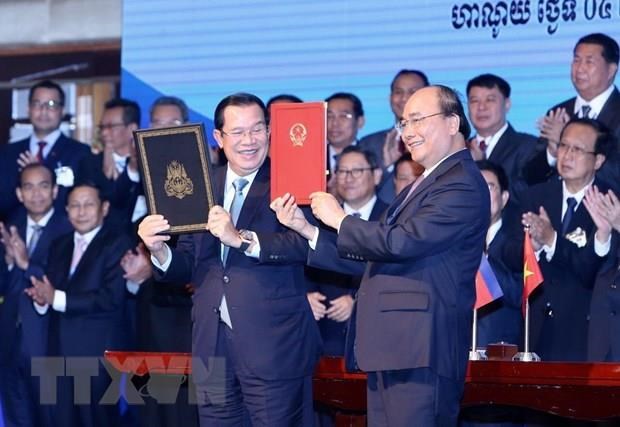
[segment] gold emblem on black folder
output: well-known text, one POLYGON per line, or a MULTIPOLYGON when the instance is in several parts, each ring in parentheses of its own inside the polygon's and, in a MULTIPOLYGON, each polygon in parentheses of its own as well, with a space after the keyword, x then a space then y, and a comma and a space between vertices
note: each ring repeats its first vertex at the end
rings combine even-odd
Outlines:
POLYGON ((307 138, 307 130, 305 126, 301 123, 294 123, 289 130, 289 136, 294 146, 303 146, 303 144, 307 138))
POLYGON ((188 176, 183 165, 174 159, 167 167, 167 173, 164 187, 167 196, 172 197, 177 197, 178 199, 182 199, 186 196, 193 194, 193 184, 191 180, 188 176))

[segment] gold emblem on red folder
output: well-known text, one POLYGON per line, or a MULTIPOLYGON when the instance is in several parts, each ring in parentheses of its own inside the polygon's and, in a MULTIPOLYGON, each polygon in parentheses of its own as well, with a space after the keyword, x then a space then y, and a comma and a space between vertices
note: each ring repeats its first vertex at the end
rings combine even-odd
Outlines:
POLYGON ((307 138, 307 130, 305 126, 301 123, 296 123, 291 126, 289 131, 289 135, 294 147, 295 146, 302 146, 307 138))
POLYGON ((166 179, 164 184, 166 195, 170 197, 175 197, 179 199, 183 199, 186 196, 193 194, 193 184, 191 180, 188 176, 183 165, 174 159, 167 167, 167 172, 166 179))

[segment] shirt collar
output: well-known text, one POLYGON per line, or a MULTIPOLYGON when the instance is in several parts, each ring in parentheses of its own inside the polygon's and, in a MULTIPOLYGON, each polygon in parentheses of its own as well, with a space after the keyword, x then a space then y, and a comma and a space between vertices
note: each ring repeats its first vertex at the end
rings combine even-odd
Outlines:
MULTIPOLYGON (((449 154, 443 158, 438 161, 435 165, 426 169, 425 170, 422 175, 425 179, 426 178, 442 163, 447 159, 458 152, 465 150, 468 148, 464 148, 449 154)), ((421 177, 417 178, 420 179, 420 178, 421 177)))
POLYGON ((578 94, 576 98, 575 105, 574 114, 578 116, 580 113, 582 106, 587 105, 591 106, 591 111, 589 116, 593 118, 597 118, 604 106, 608 99, 611 95, 615 87, 612 83, 606 90, 589 101, 587 101, 578 94))
POLYGON ((248 184, 244 188, 242 191, 245 195, 248 192, 258 172, 258 169, 248 175, 240 176, 231 169, 230 164, 228 164, 227 167, 225 186, 225 193, 228 193, 230 191, 234 191, 233 183, 236 179, 241 178, 248 180, 248 184))
POLYGON ((54 208, 51 208, 38 222, 33 220, 28 214, 27 219, 27 229, 35 225, 38 225, 42 227, 45 227, 54 213, 54 208))
POLYGON ((508 128, 508 122, 505 122, 503 126, 494 134, 486 137, 481 137, 483 136, 477 134, 475 138, 476 138, 477 142, 485 141, 487 148, 485 153, 487 158, 488 158, 497 144, 499 140, 508 128))
POLYGON ((30 152, 34 154, 38 152, 39 148, 38 143, 43 141, 47 143, 44 149, 45 154, 49 153, 56 142, 61 135, 60 129, 56 129, 47 135, 43 138, 37 138, 35 134, 31 134, 29 144, 30 152))
POLYGON ((566 182, 562 181, 562 187, 563 207, 562 211, 564 212, 566 208, 567 203, 566 202, 567 198, 571 197, 575 198, 577 203, 575 209, 578 207, 585 196, 585 191, 594 183, 594 179, 576 193, 570 193, 566 186, 566 182))
POLYGON ((345 214, 349 215, 356 212, 360 214, 360 218, 364 219, 364 220, 368 221, 377 199, 377 195, 373 195, 371 199, 366 203, 358 209, 353 208, 346 202, 343 203, 343 207, 345 214))
POLYGON ((502 226, 502 219, 500 216, 500 219, 494 223, 489 226, 486 237, 486 241, 487 249, 501 228, 502 226))
POLYGON ((84 234, 79 234, 76 230, 74 233, 74 247, 77 242, 78 239, 84 239, 86 242, 87 246, 89 245, 101 229, 103 227, 100 225, 94 229, 84 234))

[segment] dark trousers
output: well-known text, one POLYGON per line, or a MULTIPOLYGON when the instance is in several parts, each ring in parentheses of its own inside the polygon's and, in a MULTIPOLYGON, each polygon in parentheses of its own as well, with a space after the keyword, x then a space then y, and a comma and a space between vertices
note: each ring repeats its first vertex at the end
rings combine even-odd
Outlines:
MULTIPOLYGON (((220 322, 215 359, 209 362, 209 374, 204 382, 196 384, 200 423, 201 427, 228 427, 251 426, 256 427, 313 426, 313 421, 311 379, 310 375, 298 378, 274 380, 265 380, 254 375, 240 355, 243 354, 243 344, 235 341, 235 330, 220 322)), ((274 359, 274 371, 278 362, 274 359)))
POLYGON ((427 368, 418 368, 401 370, 368 372, 367 393, 368 425, 373 427, 448 426, 456 426, 459 410, 459 405, 463 390, 464 384, 438 375, 427 368))

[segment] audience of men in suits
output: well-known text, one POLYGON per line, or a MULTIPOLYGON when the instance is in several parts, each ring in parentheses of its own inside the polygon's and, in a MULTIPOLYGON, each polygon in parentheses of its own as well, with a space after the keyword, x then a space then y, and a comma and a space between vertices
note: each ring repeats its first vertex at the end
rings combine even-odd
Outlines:
MULTIPOLYGON (((614 83, 619 64, 620 52, 617 41, 605 34, 593 33, 580 38, 574 48, 571 66, 571 80, 576 92, 575 96, 551 108, 539 122, 540 134, 546 147, 530 160, 524 170, 524 176, 530 186, 545 181, 553 176, 557 176, 557 152, 560 134, 565 124, 572 118, 591 118, 602 122, 618 139, 620 135, 620 94, 614 83)), ((618 157, 618 146, 597 175, 618 192, 620 184, 620 161, 618 157)))
POLYGON ((56 83, 48 80, 44 80, 32 86, 29 92, 28 101, 28 115, 33 128, 33 134, 28 138, 3 146, 0 152, 0 168, 3 178, 0 188, 0 218, 7 218, 20 204, 14 192, 18 182, 19 170, 30 163, 43 163, 55 172, 58 189, 58 195, 54 203, 55 209, 64 209, 67 191, 74 185, 78 167, 81 161, 89 152, 88 146, 64 135, 59 128, 64 114, 65 94, 62 88, 56 83))
POLYGON ((557 168, 561 180, 554 180, 532 187, 524 198, 522 224, 529 228, 533 247, 537 253, 544 281, 530 298, 530 340, 532 348, 543 360, 574 361, 585 360, 586 354, 588 322, 593 283, 598 270, 609 253, 611 241, 609 227, 599 227, 582 202, 587 189, 593 185, 604 190, 604 185, 595 175, 614 148, 614 138, 602 123, 588 118, 570 120, 560 134, 557 156, 557 168))
MULTIPOLYGON (((32 137, 0 148, 0 166, 6 179, 0 187, 0 213, 4 261, 0 269, 0 321, 7 339, 0 342, 0 393, 6 422, 49 423, 49 413, 66 422, 88 423, 92 416, 117 418, 115 405, 78 407, 63 398, 50 412, 37 406, 38 380, 30 375, 30 357, 50 354, 93 355, 108 346, 136 345, 141 337, 146 350, 189 351, 191 294, 197 287, 202 308, 214 294, 203 281, 218 280, 199 265, 193 275, 162 274, 176 285, 156 283, 147 250, 135 237, 136 221, 146 213, 132 134, 138 127, 141 112, 135 102, 118 98, 106 103, 99 127, 104 152, 92 154, 87 145, 64 136, 59 129, 65 101, 61 86, 45 80, 30 88, 28 113, 34 129, 32 137), (100 230, 76 277, 69 272, 74 237, 55 238, 71 231, 66 211, 77 234, 87 223, 100 230), (118 328, 118 323, 138 321, 138 332, 165 312, 169 314, 169 327, 146 337, 118 328), (96 329, 108 321, 111 334, 85 338, 80 348, 68 339, 78 324, 96 329), (68 192, 77 184, 77 195, 93 199, 77 212, 65 204, 68 192), (104 263, 114 276, 109 283, 99 274, 104 263), (89 323, 92 310, 100 310, 105 321, 89 323), (137 294, 137 308, 125 305, 132 298, 127 289, 137 294), (87 296, 71 299, 79 289, 88 289, 87 296), (46 306, 34 306, 27 295, 46 306), (92 252, 103 258, 94 261, 92 252)), ((522 227, 528 226, 546 282, 531 296, 531 347, 545 360, 586 360, 620 360, 617 318, 620 314, 618 232, 620 167, 617 138, 620 134, 620 96, 614 82, 618 66, 618 43, 606 35, 595 33, 582 37, 574 47, 571 77, 577 96, 551 108, 540 122, 540 139, 515 131, 506 119, 511 107, 511 85, 496 74, 480 74, 468 82, 466 93, 471 123, 477 134, 466 144, 489 187, 491 212, 486 244, 487 256, 503 288, 504 298, 480 311, 478 345, 501 340, 522 344, 520 303, 522 227), (569 209, 568 198, 575 198, 576 206, 569 209)), ((357 140, 365 121, 361 101, 352 93, 338 92, 327 98, 327 160, 331 175, 330 188, 350 216, 359 210, 363 219, 378 220, 378 216, 408 185, 430 173, 403 151, 400 138, 392 127, 357 140)), ((286 368, 302 388, 294 403, 308 417, 307 380, 317 345, 308 321, 314 313, 324 338, 324 354, 344 354, 344 335, 349 329, 356 278, 319 273, 308 268, 307 278, 318 278, 307 296, 307 318, 298 321, 308 341, 302 369, 286 368)), ((215 219, 210 233, 185 239, 178 253, 192 253, 189 246, 207 244, 195 253, 230 280, 237 269, 265 268, 265 276, 286 274, 294 277, 296 298, 306 283, 298 276, 308 244, 296 242, 285 267, 265 258, 279 255, 289 240, 272 238, 273 224, 256 220, 269 234, 253 230, 260 254, 231 250, 232 264, 215 266, 218 256, 240 243, 222 219, 215 219)), ((248 167, 246 158, 262 152, 263 143, 255 126, 245 126, 249 104, 225 107, 215 134, 225 153, 241 164, 243 172, 253 169, 263 188, 268 159, 248 167), (242 127, 224 126, 233 120, 242 127)), ((390 106, 398 124, 410 95, 429 84, 422 71, 403 69, 391 82, 390 106)), ((184 101, 174 97, 160 97, 150 109, 152 127, 177 126, 187 122, 189 113, 184 101)), ((203 313, 194 322, 230 332, 217 323, 223 309, 216 305, 214 315, 203 313)), ((211 340, 213 330, 199 329, 199 340, 220 355, 223 343, 211 340)), ((110 380, 104 372, 93 381, 93 403, 110 380)), ((231 198, 223 188, 229 169, 223 167, 219 205, 231 205, 231 198)), ((149 424, 179 422, 153 411, 149 424)), ((259 374, 260 380, 281 381, 283 377, 268 370, 259 374)), ((209 405, 201 411, 203 422, 218 412, 209 405)), ((244 365, 232 374, 246 381, 248 372, 244 365)), ((183 425, 196 424, 195 407, 187 419, 183 425)), ((59 389, 70 388, 69 377, 59 381, 59 389)), ((253 222, 242 210, 241 221, 244 226, 253 222)), ((259 419, 260 415, 245 413, 242 420, 259 419)), ((215 293, 226 292, 235 286, 225 285, 215 293)), ((249 184, 245 196, 256 190, 249 184)), ((267 134, 267 120, 263 109, 263 120, 267 134)), ((236 303, 231 318, 238 316, 236 303)))
POLYGON ((394 126, 400 121, 405 104, 411 95, 421 88, 429 85, 429 81, 425 73, 419 70, 409 69, 401 69, 394 77, 390 85, 389 101, 391 110, 394 116, 394 123, 386 129, 367 135, 360 140, 360 144, 366 149, 374 153, 381 165, 383 172, 382 181, 379 185, 377 192, 379 197, 383 199, 386 203, 390 203, 396 196, 391 181, 394 174, 394 164, 405 150, 397 131, 394 126))
POLYGON ((48 355, 70 358, 91 358, 79 367, 74 366, 73 376, 59 376, 57 383, 57 403, 51 407, 52 421, 57 425, 78 427, 104 425, 118 425, 119 410, 114 404, 102 404, 101 400, 111 381, 98 359, 107 349, 126 349, 127 337, 124 319, 126 283, 120 263, 121 258, 130 245, 128 236, 103 225, 110 204, 102 198, 100 190, 91 184, 78 184, 69 191, 66 209, 73 231, 60 236, 53 243, 53 249, 49 253, 45 274, 41 277, 31 276, 32 287, 26 289, 26 293, 31 297, 40 315, 49 316, 48 355), (75 385, 80 374, 90 378, 90 394, 75 385))
POLYGON ((26 425, 30 426, 49 425, 48 411, 39 404, 40 399, 39 378, 33 375, 31 369, 31 358, 47 356, 48 317, 39 315, 35 310, 31 300, 23 291, 31 287, 30 276, 41 278, 48 265, 47 260, 52 243, 57 237, 70 231, 71 227, 67 219, 65 210, 54 209, 53 203, 58 191, 54 172, 43 164, 33 163, 25 166, 20 173, 19 184, 16 190, 17 198, 25 209, 20 211, 5 224, 0 223, 0 229, 6 264, 6 269, 0 278, 0 295, 4 295, 4 302, 0 309, 0 323, 3 333, 3 338, 0 342, 0 395, 4 404, 4 413, 7 426, 26 425))

